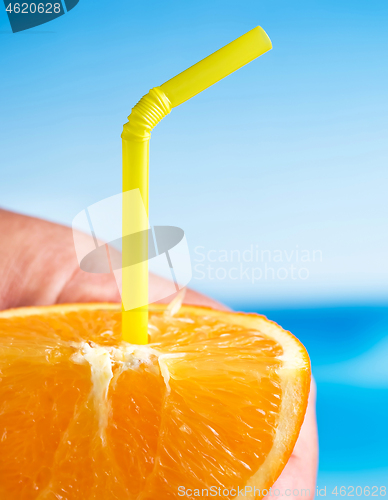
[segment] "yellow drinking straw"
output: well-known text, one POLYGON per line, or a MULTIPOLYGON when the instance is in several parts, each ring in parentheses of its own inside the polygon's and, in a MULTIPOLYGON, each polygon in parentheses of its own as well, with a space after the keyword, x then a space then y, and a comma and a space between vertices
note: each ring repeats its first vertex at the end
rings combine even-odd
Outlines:
POLYGON ((153 88, 134 107, 122 132, 123 184, 123 192, 139 189, 146 210, 142 214, 130 213, 126 199, 123 195, 123 253, 122 286, 122 340, 135 344, 147 344, 148 340, 148 230, 148 216, 149 142, 152 129, 174 108, 253 60, 272 48, 271 40, 260 26, 250 31, 171 79, 159 87, 153 88), (124 238, 134 226, 134 218, 136 218, 136 227, 141 228, 141 236, 132 245, 124 238), (136 261, 141 262, 133 266, 127 266, 129 253, 137 256, 136 261))

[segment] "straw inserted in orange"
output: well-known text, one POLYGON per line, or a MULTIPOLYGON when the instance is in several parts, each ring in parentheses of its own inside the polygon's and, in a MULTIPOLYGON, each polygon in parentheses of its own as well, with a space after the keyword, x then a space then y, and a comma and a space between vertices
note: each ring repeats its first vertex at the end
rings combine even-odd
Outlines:
POLYGON ((126 198, 123 196, 123 249, 122 290, 122 340, 135 344, 148 344, 148 236, 148 199, 149 167, 149 142, 152 129, 174 108, 258 57, 272 48, 271 40, 260 26, 250 31, 171 79, 159 87, 151 89, 134 107, 123 130, 122 136, 123 180, 123 192, 139 188, 145 209, 143 214, 131 213, 126 205, 126 198), (133 217, 137 218, 136 224, 145 236, 136 240, 137 248, 130 248, 125 237, 133 226, 133 217), (126 255, 130 252, 141 255, 141 263, 125 267, 126 255))

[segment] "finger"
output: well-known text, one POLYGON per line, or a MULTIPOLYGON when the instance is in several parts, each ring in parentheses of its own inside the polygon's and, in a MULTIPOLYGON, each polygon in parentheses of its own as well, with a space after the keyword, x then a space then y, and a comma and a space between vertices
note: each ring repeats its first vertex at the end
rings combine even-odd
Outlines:
MULTIPOLYGON (((278 479, 272 487, 272 492, 279 490, 281 496, 285 496, 291 500, 306 500, 313 499, 315 493, 318 459, 318 439, 315 408, 316 404, 316 386, 314 380, 312 379, 308 405, 304 421, 296 444, 292 454, 286 466, 278 479)), ((266 499, 273 499, 274 493, 271 497, 267 496, 266 499)))
MULTIPOLYGON (((0 293, 0 309, 30 305, 48 305, 56 303, 87 302, 120 302, 119 287, 113 274, 95 274, 86 272, 80 269, 76 256, 71 228, 43 220, 6 211, 0 209, 0 232, 2 236, 2 245, 0 249, 0 278, 2 282, 0 293)), ((205 306, 220 309, 228 309, 218 302, 194 291, 188 290, 185 297, 185 303, 205 306)), ((155 301, 169 288, 167 280, 150 274, 150 303, 155 301)), ((162 300, 167 303, 175 297, 173 295, 162 300)))
MULTIPOLYGON (((163 290, 169 289, 168 280, 159 276, 150 273, 150 286, 149 297, 150 303, 156 302, 161 303, 168 303, 175 298, 178 292, 172 295, 170 295, 158 301, 157 297, 163 296, 163 290)), ((195 305, 205 307, 221 310, 229 310, 229 308, 221 303, 202 294, 191 289, 186 289, 186 291, 183 302, 185 304, 195 305)))
POLYGON ((0 233, 2 237, 0 252, 0 278, 1 282, 0 309, 32 305, 45 305, 55 303, 58 295, 74 270, 74 250, 71 229, 35 218, 0 210, 0 233))
MULTIPOLYGON (((63 303, 70 302, 86 302, 90 301, 99 302, 121 302, 119 291, 121 287, 121 278, 120 273, 112 274, 95 274, 83 271, 79 267, 74 255, 73 272, 57 298, 57 302, 63 303)), ((171 288, 171 281, 157 275, 149 274, 149 303, 159 302, 160 303, 168 303, 175 298, 178 292, 171 295, 166 295, 171 288), (159 301, 159 297, 165 297, 159 301)), ((221 310, 229 310, 226 306, 204 295, 187 288, 183 303, 209 307, 221 310)), ((120 259, 120 252, 110 246, 109 251, 111 259, 120 259)))
MULTIPOLYGON (((87 273, 78 268, 76 268, 69 280, 65 283, 61 292, 58 296, 56 301, 59 303, 78 302, 120 302, 121 300, 117 283, 112 274, 95 274, 87 273)), ((170 288, 170 283, 166 279, 150 273, 149 278, 149 302, 169 303, 177 294, 169 295, 158 302, 157 297, 163 296, 165 290, 170 288)), ((221 310, 229 310, 226 306, 217 301, 210 298, 191 289, 187 289, 184 299, 185 304, 201 306, 221 310)))

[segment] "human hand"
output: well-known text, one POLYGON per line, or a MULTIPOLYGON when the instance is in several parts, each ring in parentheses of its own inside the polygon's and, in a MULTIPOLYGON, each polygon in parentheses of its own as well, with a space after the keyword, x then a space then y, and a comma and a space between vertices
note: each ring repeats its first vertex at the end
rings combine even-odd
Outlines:
MULTIPOLYGON (((0 210, 0 310, 14 307, 77 302, 120 302, 120 297, 115 279, 112 274, 89 274, 80 269, 75 254, 72 233, 70 228, 38 219, 0 210)), ((292 455, 282 473, 272 488, 272 496, 279 489, 279 495, 294 499, 300 497, 308 500, 314 498, 318 455, 318 446, 315 407, 315 399, 316 391, 314 382, 312 382, 308 407, 303 425, 292 455)), ((195 291, 187 290, 184 302, 226 310, 225 306, 195 291)), ((165 279, 150 275, 150 303, 160 290, 165 284, 165 279)))

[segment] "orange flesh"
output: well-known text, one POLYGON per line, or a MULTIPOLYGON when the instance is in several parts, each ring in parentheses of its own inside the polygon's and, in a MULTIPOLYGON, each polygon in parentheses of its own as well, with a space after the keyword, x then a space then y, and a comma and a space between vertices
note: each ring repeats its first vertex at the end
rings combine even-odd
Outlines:
POLYGON ((121 314, 119 310, 104 309, 86 310, 81 309, 75 312, 48 311, 43 315, 0 317, 0 499, 102 499, 138 500, 178 498, 178 488, 243 487, 263 464, 273 445, 279 421, 282 392, 279 370, 282 366, 283 348, 277 341, 256 330, 228 323, 222 315, 195 314, 182 310, 172 318, 160 309, 150 313, 150 344, 134 352, 121 342, 121 314), (87 357, 98 351, 108 363, 102 371, 87 357))

